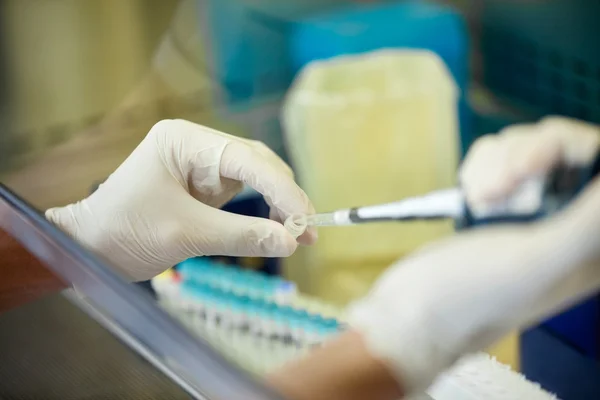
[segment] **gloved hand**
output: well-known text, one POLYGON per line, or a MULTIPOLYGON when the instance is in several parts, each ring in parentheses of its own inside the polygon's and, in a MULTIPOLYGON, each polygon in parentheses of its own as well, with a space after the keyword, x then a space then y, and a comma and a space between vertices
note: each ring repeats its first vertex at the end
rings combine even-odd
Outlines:
POLYGON ((467 154, 460 172, 460 181, 468 202, 473 207, 478 207, 482 202, 484 206, 491 202, 502 201, 526 180, 544 175, 559 163, 575 166, 592 163, 598 149, 600 140, 599 127, 579 121, 557 117, 549 117, 536 124, 526 124, 509 126, 498 134, 485 136, 476 141, 467 154))
MULTIPOLYGON (((438 373, 448 368, 463 354, 484 349, 514 329, 526 327, 600 289, 600 214, 597 210, 600 203, 600 180, 596 179, 583 194, 560 215, 532 225, 492 227, 459 234, 429 246, 391 267, 378 281, 368 296, 352 305, 349 312, 351 325, 362 334, 371 353, 388 364, 409 393, 426 389, 438 373)), ((563 119, 549 119, 537 124, 511 127, 497 136, 481 139, 470 152, 462 169, 462 183, 472 201, 498 200, 511 193, 518 183, 529 176, 546 172, 559 161, 575 164, 589 160, 598 148, 600 134, 598 128, 580 122, 563 119)))
MULTIPOLYGON (((88 198, 65 207, 46 210, 47 218, 87 248, 106 258, 131 280, 146 280, 191 256, 212 255, 279 257, 289 256, 296 250, 297 241, 280 222, 294 213, 315 213, 307 195, 294 183, 292 170, 262 143, 238 138, 183 120, 165 120, 156 124, 141 143, 114 173, 88 198), (271 220, 231 214, 217 209, 233 198, 242 188, 244 182, 262 194, 271 208, 271 220)), ((309 230, 297 239, 304 244, 312 244, 316 238, 316 232, 309 230)))

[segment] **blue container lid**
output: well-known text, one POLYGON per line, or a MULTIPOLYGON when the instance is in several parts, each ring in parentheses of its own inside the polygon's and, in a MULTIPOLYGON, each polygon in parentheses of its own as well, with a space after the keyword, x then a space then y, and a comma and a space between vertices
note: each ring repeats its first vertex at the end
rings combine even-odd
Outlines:
POLYGON ((405 2, 380 4, 370 6, 356 5, 332 12, 305 19, 296 23, 291 37, 291 57, 295 73, 312 61, 325 59, 344 54, 358 54, 384 48, 403 48, 428 49, 438 54, 446 63, 460 87, 464 88, 468 75, 468 32, 465 21, 459 12, 450 7, 423 1, 403 1, 405 2))

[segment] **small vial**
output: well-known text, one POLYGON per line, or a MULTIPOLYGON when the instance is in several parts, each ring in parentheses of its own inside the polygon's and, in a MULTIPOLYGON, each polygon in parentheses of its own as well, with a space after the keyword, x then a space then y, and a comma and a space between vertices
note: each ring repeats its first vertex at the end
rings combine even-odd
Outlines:
POLYGON ((228 278, 226 286, 227 286, 231 292, 237 296, 241 296, 242 295, 246 293, 243 289, 241 282, 243 282, 243 278, 239 275, 235 275, 228 278))
POLYGON ((325 319, 323 322, 323 341, 326 341, 332 338, 337 336, 340 332, 340 325, 338 321, 334 319, 325 319))
POLYGON ((259 305, 257 311, 257 334, 268 338, 271 332, 270 328, 270 324, 268 318, 268 311, 264 305, 259 305))
POLYGON ((281 341, 285 333, 285 327, 280 318, 279 309, 276 304, 272 303, 268 305, 268 314, 269 322, 271 329, 271 339, 277 341, 281 341))
POLYGON ((292 307, 288 305, 284 305, 279 307, 280 311, 285 317, 289 319, 294 315, 295 311, 296 310, 292 307))
POLYGON ((274 317, 276 329, 279 336, 280 342, 285 345, 286 341, 287 340, 291 339, 291 331, 287 320, 285 315, 282 311, 278 306, 274 312, 274 317), (288 338, 290 339, 285 339, 288 338))
POLYGON ((179 273, 183 278, 185 280, 189 280, 196 281, 200 282, 205 280, 209 276, 213 269, 209 261, 201 258, 192 258, 194 259, 189 259, 179 264, 177 268, 179 273))
POLYGON ((248 305, 238 299, 236 302, 237 306, 236 307, 235 320, 234 325, 235 323, 235 329, 243 335, 249 332, 252 320, 251 322, 248 312, 248 305))
POLYGON ((311 322, 305 323, 305 345, 310 348, 319 345, 321 342, 322 331, 322 327, 311 322))
POLYGON ((306 215, 302 214, 293 214, 284 221, 284 226, 293 237, 297 238, 303 234, 308 226, 307 219, 306 215))
POLYGON ((228 293, 224 293, 224 296, 220 296, 219 302, 221 319, 221 326, 227 330, 230 330, 234 328, 234 302, 232 297, 228 293))
POLYGON ((245 321, 243 310, 243 306, 241 302, 240 297, 234 296, 230 299, 231 315, 231 325, 232 329, 239 330, 243 328, 245 321))
POLYGON ((169 276, 161 276, 154 278, 151 282, 153 288, 161 301, 164 301, 170 305, 177 302, 180 298, 180 283, 177 278, 177 277, 174 273, 169 276))
POLYGON ((260 280, 256 282, 256 287, 257 295, 259 298, 268 300, 269 299, 273 296, 275 290, 272 283, 270 281, 263 279, 260 280))
POLYGON ((340 330, 340 326, 339 322, 335 319, 331 318, 325 318, 324 322, 331 330, 332 331, 338 331, 340 330))
POLYGON ((220 318, 220 312, 217 295, 214 291, 210 291, 212 292, 207 293, 206 300, 206 309, 207 327, 210 329, 215 329, 218 325, 220 318))
POLYGON ((299 318, 307 320, 314 318, 315 316, 311 314, 307 311, 303 309, 297 309, 299 310, 294 310, 295 315, 299 318))
POLYGON ((252 336, 257 337, 262 337, 264 329, 263 324, 263 311, 262 306, 256 299, 252 299, 250 303, 251 307, 249 311, 250 321, 250 332, 252 336))
POLYGON ((274 340, 279 337, 279 332, 277 324, 276 315, 277 307, 271 303, 267 303, 263 306, 261 315, 263 331, 264 336, 270 340, 274 340))
POLYGON ((305 337, 304 322, 301 318, 296 317, 292 317, 291 321, 289 323, 291 330, 292 336, 297 348, 301 348, 305 341, 305 337))
POLYGON ((253 276, 247 275, 242 276, 238 276, 235 281, 236 291, 239 295, 248 296, 252 298, 256 298, 260 296, 258 296, 258 290, 256 280, 253 276))
POLYGON ((296 285, 292 282, 281 280, 276 280, 274 295, 274 299, 277 303, 282 304, 290 304, 297 294, 297 289, 296 285))

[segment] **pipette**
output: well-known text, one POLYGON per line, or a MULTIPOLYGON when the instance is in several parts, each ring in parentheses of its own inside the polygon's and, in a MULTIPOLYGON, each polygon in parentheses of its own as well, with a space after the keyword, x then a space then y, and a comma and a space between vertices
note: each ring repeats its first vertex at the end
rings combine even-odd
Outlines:
POLYGON ((470 206, 467 202, 462 189, 458 187, 432 192, 422 196, 413 197, 390 203, 344 209, 306 216, 306 226, 340 226, 373 222, 394 221, 453 219, 462 227, 494 222, 524 222, 533 220, 556 212, 573 199, 600 171, 600 153, 591 165, 582 167, 559 167, 546 177, 535 177, 526 181, 507 199, 498 203, 475 207, 470 206))
POLYGON ((419 219, 440 219, 452 217, 459 218, 463 213, 463 200, 462 191, 456 187, 452 189, 436 191, 423 196, 413 197, 390 203, 344 209, 337 210, 332 212, 315 214, 306 216, 306 225, 311 226, 336 226, 357 224, 371 222, 394 221, 403 221, 419 219))

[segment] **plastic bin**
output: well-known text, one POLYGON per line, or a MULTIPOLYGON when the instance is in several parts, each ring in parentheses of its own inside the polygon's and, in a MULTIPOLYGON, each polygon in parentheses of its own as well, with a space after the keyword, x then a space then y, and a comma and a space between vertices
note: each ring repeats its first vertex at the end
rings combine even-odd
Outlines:
MULTIPOLYGON (((319 212, 360 205, 390 202, 401 198, 455 185, 459 148, 457 108, 457 89, 452 77, 442 60, 429 50, 382 50, 358 55, 342 56, 312 63, 301 72, 291 90, 284 109, 284 132, 291 158, 296 168, 297 178, 319 212)), ((319 229, 319 243, 305 250, 307 273, 314 272, 312 281, 315 294, 335 303, 342 303, 365 293, 376 276, 398 258, 429 241, 451 233, 453 229, 451 221, 396 224, 369 224, 351 227, 319 229)))
POLYGON ((297 72, 310 62, 347 54, 358 54, 384 48, 398 48, 425 49, 435 52, 446 64, 458 86, 461 93, 459 107, 463 152, 472 140, 470 117, 466 96, 469 84, 469 45, 467 28, 462 16, 455 9, 425 1, 406 1, 371 5, 358 5, 307 18, 294 25, 290 45, 292 68, 297 72))

